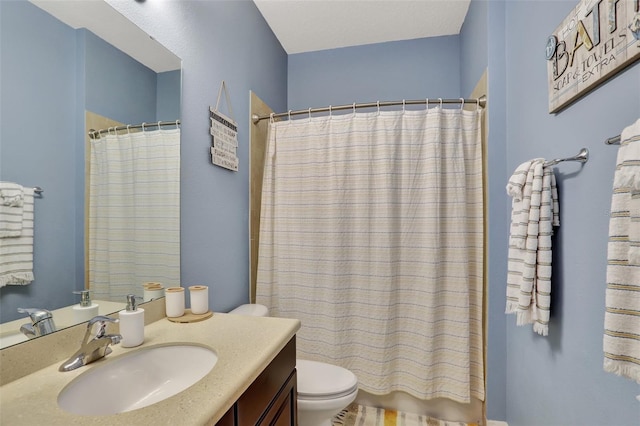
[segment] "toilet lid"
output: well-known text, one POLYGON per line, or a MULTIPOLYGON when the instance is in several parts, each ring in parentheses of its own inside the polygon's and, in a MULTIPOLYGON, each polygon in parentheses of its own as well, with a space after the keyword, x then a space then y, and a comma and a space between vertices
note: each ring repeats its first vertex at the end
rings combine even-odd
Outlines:
POLYGON ((338 366, 315 361, 303 360, 298 359, 296 362, 297 378, 297 392, 299 397, 307 398, 322 397, 329 397, 336 398, 351 393, 357 389, 357 377, 350 371, 344 368, 338 366))

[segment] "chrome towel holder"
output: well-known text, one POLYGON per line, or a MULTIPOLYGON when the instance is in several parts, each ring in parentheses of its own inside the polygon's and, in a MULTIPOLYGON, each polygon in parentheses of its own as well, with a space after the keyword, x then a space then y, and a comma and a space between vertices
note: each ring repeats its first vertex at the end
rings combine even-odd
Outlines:
POLYGON ((565 158, 561 158, 548 161, 544 163, 544 167, 547 167, 555 165, 561 162, 570 161, 576 161, 584 164, 588 161, 589 157, 589 152, 587 148, 582 148, 578 154, 572 157, 565 158))

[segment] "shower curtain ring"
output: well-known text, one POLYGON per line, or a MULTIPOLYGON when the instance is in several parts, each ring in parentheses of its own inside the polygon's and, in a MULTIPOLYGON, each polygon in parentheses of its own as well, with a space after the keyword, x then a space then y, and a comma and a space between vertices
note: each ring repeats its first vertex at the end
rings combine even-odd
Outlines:
POLYGON ((403 99, 402 102, 402 111, 404 114, 406 105, 405 103, 405 99, 403 99))
POLYGON ((145 131, 145 127, 146 123, 144 121, 141 125, 142 130, 143 132, 145 131))
POLYGON ((290 124, 291 120, 291 110, 288 110, 288 121, 290 124))
POLYGON ((355 116, 356 112, 356 102, 353 102, 353 113, 355 116))
POLYGON ((272 111, 269 117, 270 119, 271 124, 272 123, 276 122, 275 121, 274 117, 275 115, 274 111, 273 113, 272 111))
POLYGON ((332 118, 332 105, 329 105, 329 118, 332 118))
POLYGON ((158 126, 158 130, 162 129, 161 128, 161 121, 158 121, 157 126, 158 126))
POLYGON ((377 113, 379 116, 380 112, 380 102, 378 99, 377 104, 377 113))
POLYGON ((129 124, 126 126, 127 134, 130 134, 130 127, 131 125, 129 124))
POLYGON ((429 98, 426 98, 426 111, 430 110, 429 109, 429 98))
POLYGON ((461 102, 461 108, 459 109, 463 110, 464 109, 465 99, 461 97, 462 98, 459 98, 461 102))
POLYGON ((313 108, 309 107, 308 112, 309 123, 311 120, 311 109, 313 108))
POLYGON ((439 105, 442 110, 443 107, 443 102, 442 98, 438 98, 439 102, 439 105))

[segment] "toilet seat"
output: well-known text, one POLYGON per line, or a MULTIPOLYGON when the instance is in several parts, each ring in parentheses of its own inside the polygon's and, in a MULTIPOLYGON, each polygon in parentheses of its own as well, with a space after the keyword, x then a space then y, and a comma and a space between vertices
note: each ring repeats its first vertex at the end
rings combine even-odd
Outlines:
POLYGON ((297 389, 298 399, 311 400, 324 400, 341 398, 358 391, 358 385, 356 376, 350 371, 344 368, 338 366, 315 361, 297 359, 296 363, 297 377, 297 389))

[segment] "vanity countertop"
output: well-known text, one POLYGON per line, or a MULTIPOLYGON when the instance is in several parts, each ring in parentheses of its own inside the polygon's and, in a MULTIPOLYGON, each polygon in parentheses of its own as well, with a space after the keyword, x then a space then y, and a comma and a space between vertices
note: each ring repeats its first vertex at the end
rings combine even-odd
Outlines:
MULTIPOLYGON (((101 365, 102 360, 70 372, 58 372, 59 362, 3 385, 0 389, 0 424, 93 425, 140 425, 144 424, 165 425, 192 425, 213 424, 218 421, 294 335, 300 327, 300 322, 292 319, 244 316, 215 313, 211 318, 200 322, 184 324, 171 322, 164 318, 145 326, 145 342, 137 348, 124 348, 119 345, 113 346, 113 352, 107 359, 147 346, 174 342, 197 343, 210 347, 218 354, 218 361, 212 370, 201 380, 191 387, 180 393, 150 406, 124 413, 106 416, 84 416, 67 413, 57 406, 57 396, 64 387, 76 377, 89 369, 101 365)), ((69 356, 78 348, 68 347, 69 356)))

